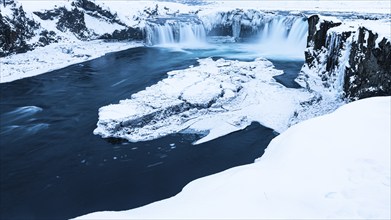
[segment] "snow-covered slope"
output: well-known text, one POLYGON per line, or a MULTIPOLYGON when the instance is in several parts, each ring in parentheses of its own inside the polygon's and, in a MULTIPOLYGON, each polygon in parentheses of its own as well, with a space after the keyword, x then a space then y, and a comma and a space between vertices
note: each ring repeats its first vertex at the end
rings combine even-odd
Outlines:
POLYGON ((203 219, 225 218, 234 219, 385 219, 391 219, 390 206, 390 177, 391 163, 390 159, 391 137, 391 97, 377 97, 360 100, 343 106, 333 113, 306 121, 292 127, 274 139, 269 145, 264 155, 253 164, 233 168, 217 174, 199 179, 189 183, 177 196, 133 210, 118 212, 99 212, 83 216, 79 219, 203 219))

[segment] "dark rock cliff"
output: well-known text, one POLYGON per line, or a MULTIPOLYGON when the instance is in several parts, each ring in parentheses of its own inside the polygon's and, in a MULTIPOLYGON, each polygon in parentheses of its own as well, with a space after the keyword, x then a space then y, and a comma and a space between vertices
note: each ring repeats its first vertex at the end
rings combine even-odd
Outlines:
POLYGON ((364 27, 360 27, 356 34, 356 39, 352 43, 349 59, 350 67, 347 67, 344 78, 345 79, 344 88, 347 97, 352 98, 364 98, 374 96, 391 96, 391 44, 390 40, 385 38, 379 39, 379 35, 364 27))
POLYGON ((309 29, 308 34, 307 48, 305 52, 305 64, 298 80, 305 81, 308 88, 312 89, 317 84, 322 84, 323 87, 330 90, 338 90, 342 92, 344 97, 352 100, 381 95, 391 95, 391 48, 390 39, 385 38, 379 39, 378 35, 372 31, 364 27, 353 30, 334 31, 332 28, 342 25, 338 22, 321 19, 316 14, 308 18, 309 29), (318 82, 311 82, 311 72, 313 78, 318 78, 318 82))

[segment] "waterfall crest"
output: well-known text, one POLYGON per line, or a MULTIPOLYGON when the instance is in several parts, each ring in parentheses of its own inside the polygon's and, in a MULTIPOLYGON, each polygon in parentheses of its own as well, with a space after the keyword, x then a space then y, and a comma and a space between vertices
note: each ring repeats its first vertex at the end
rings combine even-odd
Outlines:
POLYGON ((151 46, 155 45, 172 47, 191 48, 198 48, 213 47, 217 45, 207 44, 206 35, 217 36, 230 36, 238 42, 245 42, 252 44, 248 49, 264 57, 276 57, 300 59, 304 58, 304 49, 306 48, 307 38, 308 23, 306 18, 300 15, 272 15, 254 11, 253 10, 251 15, 237 13, 233 13, 229 16, 214 16, 199 18, 193 15, 177 15, 174 17, 163 17, 151 19, 146 22, 144 31, 146 44, 151 46), (245 41, 250 38, 250 42, 245 41))
POLYGON ((175 20, 173 21, 169 21, 162 23, 158 23, 148 22, 145 28, 146 42, 147 45, 165 45, 178 44, 192 47, 197 46, 206 42, 206 34, 205 29, 202 23, 198 22, 183 22, 179 20, 175 20))
POLYGON ((261 48, 276 54, 285 55, 293 57, 305 57, 303 52, 306 47, 308 31, 308 23, 305 18, 299 17, 287 17, 277 16, 268 22, 264 24, 264 25, 260 32, 258 42, 261 48))

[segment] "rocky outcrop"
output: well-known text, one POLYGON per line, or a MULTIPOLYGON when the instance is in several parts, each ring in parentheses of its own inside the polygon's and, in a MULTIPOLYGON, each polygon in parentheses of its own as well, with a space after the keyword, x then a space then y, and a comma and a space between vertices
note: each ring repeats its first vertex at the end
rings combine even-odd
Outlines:
POLYGON ((99 39, 112 40, 130 40, 128 39, 137 40, 144 40, 144 37, 143 30, 137 27, 137 28, 128 27, 125 29, 119 30, 115 30, 114 32, 110 34, 108 33, 103 35, 99 37, 99 39))
POLYGON ((349 59, 350 66, 346 68, 344 79, 345 79, 344 88, 347 97, 352 98, 365 98, 375 96, 391 95, 391 44, 390 39, 385 38, 381 38, 374 32, 364 27, 360 27, 356 34, 355 39, 352 43, 349 59))
POLYGON ((311 50, 307 50, 305 51, 305 55, 306 63, 311 67, 316 63, 312 62, 318 57, 321 52, 322 47, 325 47, 326 45, 327 32, 330 28, 335 27, 341 25, 341 22, 333 23, 335 22, 329 21, 324 21, 319 24, 320 26, 318 29, 317 26, 320 21, 320 20, 319 16, 315 15, 316 16, 311 16, 308 20, 308 31, 307 44, 307 48, 312 48, 311 50))
POLYGON ((12 53, 21 53, 26 52, 40 46, 44 46, 61 41, 69 34, 76 36, 80 40, 92 40, 96 39, 117 40, 143 40, 143 31, 139 28, 130 27, 121 22, 116 13, 113 13, 103 8, 93 1, 89 0, 75 0, 70 3, 68 7, 55 7, 54 9, 38 11, 32 13, 38 17, 34 18, 32 14, 26 14, 21 4, 11 0, 7 0, 5 6, 12 11, 12 14, 8 13, 0 13, 0 57, 6 56, 12 53), (115 24, 116 28, 110 32, 102 34, 101 32, 95 33, 94 27, 88 27, 86 23, 86 17, 87 15, 97 19, 97 22, 105 22, 109 24, 115 24), (54 21, 56 25, 54 30, 50 30, 44 29, 41 25, 41 23, 49 20, 54 21))
POLYGON ((321 19, 318 15, 314 15, 308 18, 309 30, 307 44, 307 48, 305 52, 305 63, 297 81, 308 88, 314 90, 318 90, 322 89, 339 92, 341 96, 352 100, 381 95, 391 95, 391 47, 389 38, 385 38, 379 39, 378 35, 372 31, 364 27, 351 28, 353 27, 341 28, 342 22, 334 19, 329 20, 325 19, 321 19))
POLYGON ((116 23, 121 25, 126 26, 123 22, 122 23, 115 12, 114 14, 109 11, 104 9, 100 6, 89 0, 77 0, 72 3, 73 6, 83 9, 85 13, 93 17, 105 20, 110 22, 108 23, 116 23))
POLYGON ((6 6, 11 8, 12 12, 12 16, 6 17, 0 13, 0 57, 4 57, 12 53, 22 53, 32 49, 32 46, 27 42, 35 35, 35 31, 41 26, 37 22, 32 19, 28 18, 22 7, 23 6, 18 6, 12 1, 8 1, 6 6))
POLYGON ((75 34, 75 36, 79 38, 80 39, 86 39, 90 38, 92 34, 91 33, 86 26, 84 18, 84 13, 77 8, 73 8, 70 12, 64 8, 60 8, 61 13, 60 14, 59 19, 56 25, 57 29, 63 32, 69 31, 75 34))

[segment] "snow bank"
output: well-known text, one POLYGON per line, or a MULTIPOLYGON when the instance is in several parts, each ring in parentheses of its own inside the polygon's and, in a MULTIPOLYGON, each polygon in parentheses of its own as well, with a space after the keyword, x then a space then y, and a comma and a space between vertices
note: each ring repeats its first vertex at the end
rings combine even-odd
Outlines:
POLYGON ((93 59, 105 55, 106 53, 128 49, 134 47, 141 46, 142 44, 134 42, 104 42, 99 40, 85 42, 79 41, 57 43, 51 44, 45 47, 36 48, 35 50, 24 53, 11 55, 0 59, 0 83, 10 82, 16 80, 37 75, 78 63, 93 59))
POLYGON ((264 155, 254 163, 230 169, 220 173, 196 180, 187 185, 177 196, 136 209, 118 212, 99 212, 83 216, 78 219, 202 219, 226 218, 235 219, 331 219, 390 219, 390 181, 391 97, 377 97, 357 101, 346 105, 331 114, 309 120, 292 127, 274 139, 269 145, 264 155))
POLYGON ((167 78, 141 92, 132 95, 130 99, 120 101, 120 103, 107 106, 100 108, 98 126, 94 132, 104 137, 111 137, 124 138, 130 141, 146 141, 174 133, 191 131, 201 133, 210 132, 207 136, 198 142, 204 142, 243 128, 250 125, 252 121, 256 121, 279 132, 283 131, 289 126, 290 120, 294 115, 295 110, 301 108, 300 104, 313 98, 313 94, 304 89, 289 89, 276 82, 273 77, 283 72, 275 69, 271 62, 264 59, 258 59, 252 62, 231 61, 222 59, 215 61, 209 58, 199 60, 200 65, 186 69, 169 72, 167 78))

